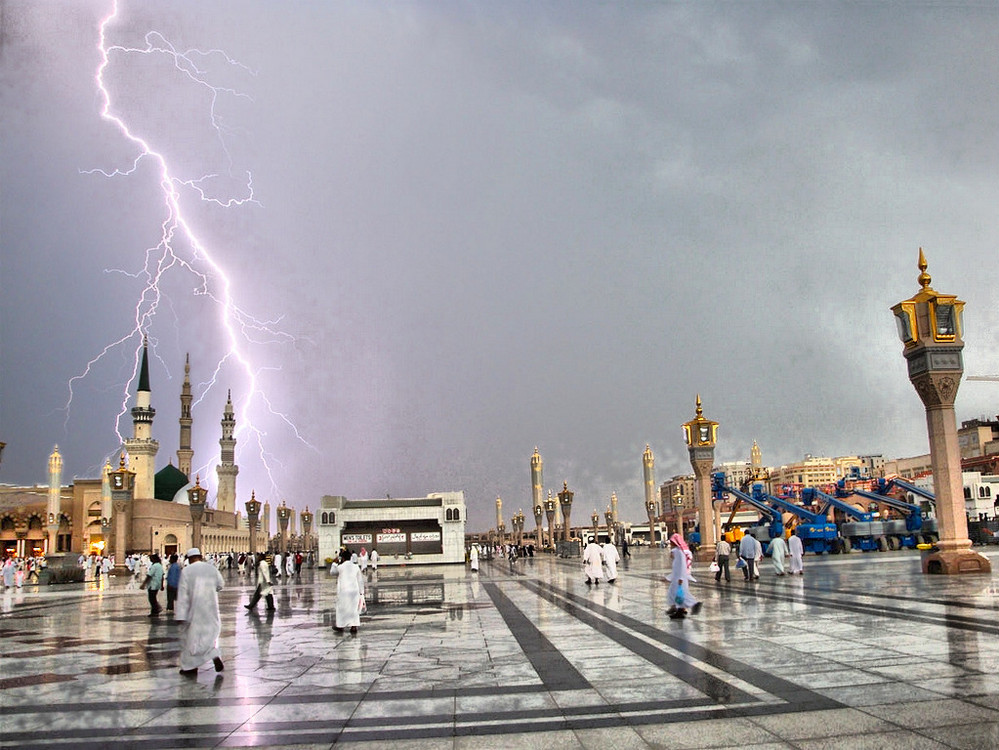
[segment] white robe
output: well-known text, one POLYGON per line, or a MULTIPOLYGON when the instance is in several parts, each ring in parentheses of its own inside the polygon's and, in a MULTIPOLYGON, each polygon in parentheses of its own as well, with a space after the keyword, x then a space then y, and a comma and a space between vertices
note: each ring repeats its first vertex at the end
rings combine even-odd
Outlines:
POLYGON ((262 597, 272 595, 273 591, 271 581, 270 563, 262 557, 257 567, 257 583, 260 588, 260 593, 262 597))
POLYGON ((479 570, 479 556, 478 547, 473 545, 470 550, 469 556, 470 562, 470 567, 471 571, 476 572, 479 570))
POLYGON ((788 545, 790 552, 790 574, 801 574, 803 571, 803 564, 802 560, 803 554, 803 545, 801 539, 796 535, 792 535, 788 540, 788 545))
POLYGON ((351 561, 339 563, 338 570, 336 612, 336 628, 356 627, 360 625, 360 605, 364 590, 364 579, 359 567, 351 561))
POLYGON ((669 607, 690 608, 699 601, 691 594, 690 583, 696 580, 692 576, 689 567, 686 553, 678 547, 670 547, 671 561, 671 572, 666 578, 671 582, 667 593, 667 600, 669 607), (682 602, 677 602, 676 597, 682 581, 684 595, 682 602))
POLYGON ((620 560, 620 556, 615 545, 610 542, 606 542, 602 547, 602 555, 603 561, 606 565, 608 582, 616 579, 617 575, 617 564, 620 560))
POLYGON ((589 542, 583 552, 582 559, 584 566, 584 575, 589 579, 599 581, 603 576, 601 547, 594 542, 589 542))
POLYGON ((378 559, 379 555, 375 549, 373 549, 370 554, 370 563, 373 569, 373 570, 377 570, 378 563, 378 559))
POLYGON ((358 564, 362 572, 366 572, 368 565, 369 560, 368 555, 366 551, 362 551, 361 555, 360 553, 358 564))
POLYGON ((277 571, 277 575, 279 576, 283 575, 282 561, 283 559, 280 553, 274 554, 274 565, 277 571))
POLYGON ((785 558, 788 550, 788 546, 783 537, 776 537, 769 542, 768 550, 770 553, 773 566, 777 575, 784 575, 785 571, 785 558))
POLYGON ((217 569, 209 563, 200 561, 186 566, 181 575, 175 609, 175 620, 187 622, 181 636, 180 669, 185 670, 196 669, 206 662, 220 656, 217 643, 221 628, 218 600, 218 592, 224 588, 223 578, 217 569))
POLYGON ((296 567, 294 554, 288 554, 286 558, 286 572, 289 577, 295 574, 295 567, 296 567))

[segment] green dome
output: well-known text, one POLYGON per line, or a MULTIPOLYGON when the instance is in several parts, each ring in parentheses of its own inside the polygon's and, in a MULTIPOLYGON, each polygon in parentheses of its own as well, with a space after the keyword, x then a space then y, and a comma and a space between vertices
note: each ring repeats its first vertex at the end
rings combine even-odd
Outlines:
POLYGON ((154 481, 154 497, 159 500, 172 501, 177 492, 189 483, 188 477, 171 463, 155 474, 154 481))

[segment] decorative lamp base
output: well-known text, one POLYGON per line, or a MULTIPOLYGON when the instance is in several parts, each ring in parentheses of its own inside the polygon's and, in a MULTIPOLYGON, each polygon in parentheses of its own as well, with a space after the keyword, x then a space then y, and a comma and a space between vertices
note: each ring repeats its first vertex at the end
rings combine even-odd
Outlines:
POLYGON ((990 574, 992 569, 989 559, 979 553, 967 549, 963 550, 943 550, 926 552, 922 553, 922 573, 927 574, 935 574, 950 575, 970 573, 981 573, 990 574))

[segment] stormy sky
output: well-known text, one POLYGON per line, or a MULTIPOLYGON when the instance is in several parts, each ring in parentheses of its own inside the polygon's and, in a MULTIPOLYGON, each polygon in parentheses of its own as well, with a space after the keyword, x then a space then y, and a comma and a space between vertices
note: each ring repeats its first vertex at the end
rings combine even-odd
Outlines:
MULTIPOLYGON (((65 460, 64 478, 93 477, 133 429, 127 412, 141 334, 149 335, 158 469, 175 456, 184 357, 191 354, 195 464, 213 492, 223 403, 231 388, 238 422, 238 497, 315 508, 323 494, 421 496, 436 490, 465 490, 471 531, 493 525, 495 498, 530 515, 529 456, 540 447, 546 488, 569 482, 581 517, 604 507, 615 490, 625 519, 642 519, 641 455, 648 442, 656 455, 657 482, 690 470, 680 428, 701 394, 706 416, 720 422, 717 461, 746 460, 754 438, 771 466, 815 455, 926 453, 925 413, 907 377, 889 306, 916 293, 918 247, 925 248, 935 288, 966 300, 966 374, 997 375, 999 195, 999 8, 988 2, 863 3, 231 2, 122 2, 104 40, 110 109, 102 118, 100 24, 113 2, 78 2, 0 1, 0 440, 6 441, 0 482, 45 484, 48 452, 58 443, 65 460), (173 190, 188 231, 160 238, 170 219, 164 188, 173 190), (163 158, 164 168, 122 133, 122 124, 163 158)), ((964 382, 957 397, 958 420, 997 414, 999 382, 964 382)))

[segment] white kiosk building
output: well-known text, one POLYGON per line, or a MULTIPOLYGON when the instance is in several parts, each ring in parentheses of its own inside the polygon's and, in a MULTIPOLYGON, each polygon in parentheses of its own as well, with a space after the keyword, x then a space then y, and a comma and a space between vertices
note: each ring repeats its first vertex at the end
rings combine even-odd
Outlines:
POLYGON ((349 499, 342 496, 323 496, 316 514, 320 560, 334 559, 342 545, 357 553, 364 546, 367 550, 378 549, 380 565, 448 563, 465 563, 465 547, 466 505, 463 491, 432 493, 422 498, 349 499))

